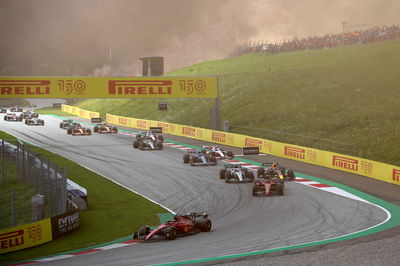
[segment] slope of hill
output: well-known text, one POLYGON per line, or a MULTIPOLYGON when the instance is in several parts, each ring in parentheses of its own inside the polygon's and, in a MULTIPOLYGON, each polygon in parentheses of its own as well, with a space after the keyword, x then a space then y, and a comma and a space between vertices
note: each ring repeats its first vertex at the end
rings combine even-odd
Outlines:
MULTIPOLYGON (((221 120, 228 120, 231 127, 230 131, 261 137, 268 139, 344 153, 393 164, 400 165, 400 144, 398 140, 400 135, 400 40, 327 49, 283 53, 275 55, 260 53, 198 64, 170 72, 165 76, 218 76, 221 101, 221 120)), ((90 99, 80 102, 77 106, 86 109, 126 116, 165 121, 202 127, 209 127, 209 110, 215 102, 211 99, 135 100, 90 99), (171 107, 169 111, 157 111, 157 103, 161 101, 169 102, 171 107)))

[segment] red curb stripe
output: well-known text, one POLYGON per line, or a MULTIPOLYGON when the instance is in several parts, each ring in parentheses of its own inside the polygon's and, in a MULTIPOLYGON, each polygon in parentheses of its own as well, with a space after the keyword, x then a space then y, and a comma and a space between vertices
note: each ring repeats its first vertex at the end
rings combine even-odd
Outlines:
POLYGON ((91 253, 99 251, 101 251, 101 249, 92 249, 88 250, 82 251, 79 252, 67 254, 70 255, 79 255, 91 253))
POLYGON ((304 179, 296 179, 296 182, 312 182, 312 180, 304 179))
POLYGON ((309 185, 315 187, 320 188, 327 187, 331 187, 331 186, 324 184, 311 184, 309 185))
POLYGON ((128 240, 120 243, 122 243, 129 244, 138 242, 142 242, 142 240, 135 239, 133 240, 128 240))

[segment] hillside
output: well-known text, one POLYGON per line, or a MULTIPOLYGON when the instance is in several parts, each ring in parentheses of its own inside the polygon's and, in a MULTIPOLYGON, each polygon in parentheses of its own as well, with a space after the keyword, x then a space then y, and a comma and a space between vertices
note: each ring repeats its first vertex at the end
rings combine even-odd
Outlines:
MULTIPOLYGON (((262 137, 268 139, 345 153, 392 164, 400 165, 400 144, 398 140, 400 131, 400 96, 398 92, 400 88, 400 40, 319 50, 292 52, 273 55, 269 54, 251 54, 229 59, 207 62, 180 69, 166 74, 166 76, 203 76, 218 75, 221 100, 221 120, 228 120, 231 127, 229 131, 262 137)), ((120 115, 141 118, 158 120, 203 127, 209 127, 209 110, 214 104, 212 99, 134 100, 90 99, 76 104, 81 108, 120 115), (157 111, 157 104, 160 100, 170 103, 170 111, 157 111)))

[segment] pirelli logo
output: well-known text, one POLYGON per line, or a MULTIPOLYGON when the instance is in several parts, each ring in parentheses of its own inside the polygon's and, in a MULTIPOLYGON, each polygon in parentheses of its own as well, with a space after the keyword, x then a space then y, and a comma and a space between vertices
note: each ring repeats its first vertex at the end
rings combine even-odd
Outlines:
POLYGON ((340 168, 349 170, 358 171, 358 160, 344 157, 338 156, 333 156, 333 163, 332 161, 333 166, 340 168))
POLYGON ((393 181, 395 181, 400 182, 400 170, 396 169, 393 169, 392 177, 393 181))
POLYGON ((79 115, 81 116, 85 116, 85 111, 83 110, 79 110, 79 115))
POLYGON ((245 146, 248 147, 258 147, 260 148, 262 144, 262 141, 260 140, 258 140, 250 138, 245 138, 245 146))
POLYGON ((182 127, 182 134, 185 135, 195 137, 196 133, 196 129, 189 127, 182 127))
POLYGON ((21 230, 14 231, 1 234, 0 235, 0 246, 1 250, 4 250, 18 246, 24 245, 24 230, 21 229, 21 230))
POLYGON ((147 128, 147 121, 141 120, 137 120, 137 127, 140 128, 147 128))
POLYGON ((126 125, 128 124, 127 119, 128 118, 125 118, 119 117, 119 124, 126 125))
POLYGON ((225 133, 213 132, 212 133, 212 139, 213 141, 222 142, 226 142, 226 135, 225 133))
POLYGON ((172 95, 172 80, 110 80, 108 87, 108 94, 111 95, 152 95, 150 96, 158 95, 162 96, 163 95, 172 95))
POLYGON ((50 88, 51 82, 48 80, 13 80, 0 80, 0 95, 24 95, 28 96, 39 95, 46 95, 50 94, 50 88))
POLYGON ((163 128, 161 129, 165 132, 170 132, 170 127, 168 123, 162 123, 158 122, 157 126, 163 128))
POLYGON ((305 159, 305 149, 294 147, 289 146, 285 146, 284 149, 284 153, 286 156, 298 159, 305 159))

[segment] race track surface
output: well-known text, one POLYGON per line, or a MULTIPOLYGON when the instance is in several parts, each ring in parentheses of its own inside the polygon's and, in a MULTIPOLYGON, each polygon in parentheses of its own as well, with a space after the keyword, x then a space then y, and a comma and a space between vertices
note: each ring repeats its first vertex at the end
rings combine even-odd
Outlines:
POLYGON ((227 184, 218 178, 218 171, 224 166, 221 162, 218 166, 202 167, 194 167, 184 164, 182 158, 184 152, 175 148, 165 146, 163 151, 142 151, 132 148, 133 136, 118 134, 103 135, 95 133, 90 136, 75 136, 67 135, 66 131, 59 128, 60 120, 52 117, 45 117, 45 127, 28 126, 23 123, 1 121, 1 129, 7 132, 81 164, 179 213, 194 212, 208 212, 213 223, 212 231, 178 239, 173 241, 164 241, 148 243, 139 243, 124 247, 45 263, 51 265, 144 265, 165 263, 228 255, 288 246, 323 240, 356 232, 377 225, 387 218, 386 212, 372 205, 294 183, 285 183, 285 196, 262 197, 256 198, 251 195, 251 184, 227 184))

